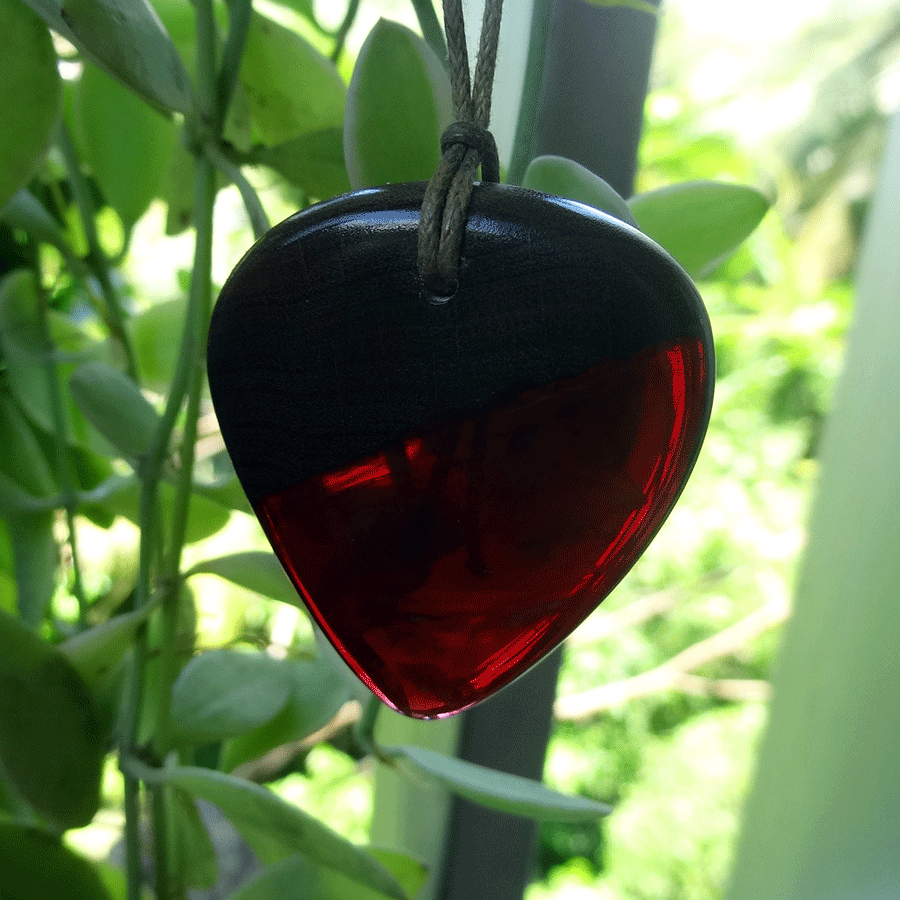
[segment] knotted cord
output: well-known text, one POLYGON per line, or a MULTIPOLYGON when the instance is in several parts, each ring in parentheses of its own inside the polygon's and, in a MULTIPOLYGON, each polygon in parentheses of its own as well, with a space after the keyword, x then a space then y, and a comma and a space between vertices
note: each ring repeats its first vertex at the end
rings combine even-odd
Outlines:
POLYGON ((495 141, 488 129, 503 0, 486 0, 474 79, 471 84, 465 30, 461 0, 444 0, 443 4, 452 94, 456 121, 445 130, 441 138, 442 159, 426 190, 420 217, 418 236, 418 269, 426 287, 436 296, 450 296, 457 287, 461 245, 470 200, 479 164, 483 181, 499 182, 499 160, 495 141))

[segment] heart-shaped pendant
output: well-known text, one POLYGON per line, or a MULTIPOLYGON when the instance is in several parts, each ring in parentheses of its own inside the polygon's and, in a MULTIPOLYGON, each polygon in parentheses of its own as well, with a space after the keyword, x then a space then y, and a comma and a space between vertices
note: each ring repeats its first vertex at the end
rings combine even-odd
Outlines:
POLYGON ((403 184, 349 194, 307 209, 272 229, 246 254, 223 288, 212 318, 208 351, 209 384, 225 442, 242 485, 274 549, 316 621, 352 669, 385 702, 407 715, 428 719, 456 713, 500 689, 550 651, 594 609, 627 572, 667 517, 691 470, 707 427, 713 392, 713 348, 708 316, 691 280, 663 250, 630 226, 580 204, 509 186, 476 184, 468 215, 457 291, 449 299, 429 295, 416 272, 417 226, 425 185, 403 184))

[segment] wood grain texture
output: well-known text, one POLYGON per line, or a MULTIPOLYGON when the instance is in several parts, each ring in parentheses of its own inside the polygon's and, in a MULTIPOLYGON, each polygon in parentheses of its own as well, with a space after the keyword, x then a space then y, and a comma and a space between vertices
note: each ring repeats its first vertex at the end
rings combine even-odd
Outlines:
MULTIPOLYGON (((466 417, 497 406, 531 388, 574 376, 607 359, 626 359, 648 346, 689 338, 702 340, 712 368, 712 341, 707 314, 692 282, 666 253, 634 229, 583 205, 509 186, 477 184, 463 244, 459 287, 451 299, 431 297, 422 287, 416 267, 416 228, 425 184, 395 185, 349 194, 310 208, 275 227, 245 255, 223 288, 212 318, 208 349, 209 384, 224 438, 251 504, 306 479, 373 454, 424 424, 466 417)), ((709 378, 707 409, 711 404, 712 382, 709 378)))

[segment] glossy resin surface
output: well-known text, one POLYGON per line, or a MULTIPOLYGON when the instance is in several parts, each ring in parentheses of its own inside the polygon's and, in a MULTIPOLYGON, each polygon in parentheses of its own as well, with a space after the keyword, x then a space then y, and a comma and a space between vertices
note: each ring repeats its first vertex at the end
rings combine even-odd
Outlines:
POLYGON ((690 473, 706 428, 712 396, 712 344, 706 312, 690 280, 667 255, 633 229, 579 204, 504 186, 477 185, 464 242, 460 287, 450 299, 429 296, 415 273, 416 225, 424 185, 400 185, 330 200, 280 224, 249 252, 224 287, 213 318, 209 347, 210 386, 223 434, 239 477, 279 558, 322 629, 360 678, 392 706, 412 716, 435 717, 458 712, 508 683, 561 641, 619 582, 659 528, 690 473))

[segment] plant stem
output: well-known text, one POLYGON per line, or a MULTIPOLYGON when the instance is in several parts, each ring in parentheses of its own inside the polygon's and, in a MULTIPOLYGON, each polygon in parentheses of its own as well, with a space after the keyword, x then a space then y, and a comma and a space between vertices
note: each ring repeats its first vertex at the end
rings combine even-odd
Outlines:
POLYGON ((204 153, 232 182, 239 190, 253 230, 257 239, 267 232, 271 226, 267 215, 254 188, 242 173, 239 165, 227 157, 216 145, 209 143, 204 146, 204 153))
MULTIPOLYGON (((199 145, 195 149, 195 251, 193 272, 178 361, 164 409, 140 472, 141 482, 139 517, 141 536, 134 607, 142 608, 153 600, 152 579, 155 571, 160 578, 163 639, 159 648, 161 678, 157 689, 154 751, 161 759, 171 744, 170 695, 175 674, 180 590, 178 570, 186 533, 203 368, 203 341, 210 313, 213 216, 215 192, 215 169, 199 145), (159 491, 174 429, 187 396, 188 400, 171 533, 163 556, 159 533, 159 491)), ((124 763, 135 747, 140 719, 144 674, 148 653, 146 628, 140 629, 136 638, 130 688, 119 758, 126 785, 126 844, 128 852, 128 900, 139 900, 140 874, 139 809, 137 799, 138 781, 124 763)), ((221 127, 220 104, 230 91, 228 74, 216 81, 215 24, 211 0, 195 0, 200 115, 204 118, 197 133, 212 129, 216 141, 221 127)), ((152 785, 151 792, 157 897, 171 900, 184 893, 179 880, 170 873, 168 806, 163 785, 152 785)), ((239 53, 233 65, 239 64, 239 53)))
POLYGON ((179 466, 169 542, 161 574, 168 588, 162 601, 163 639, 160 649, 161 659, 161 688, 163 695, 160 699, 155 744, 161 756, 171 748, 171 722, 168 698, 176 674, 177 629, 181 592, 180 574, 181 556, 185 540, 190 501, 193 485, 193 472, 204 368, 204 339, 210 316, 212 299, 211 280, 215 171, 211 161, 199 155, 196 161, 195 206, 196 241, 188 309, 178 369, 185 369, 183 379, 186 383, 187 403, 183 433, 179 451, 179 466))
POLYGON ((100 243, 95 220, 96 212, 91 195, 79 163, 72 138, 67 126, 63 123, 59 130, 58 143, 65 162, 68 178, 83 227, 88 246, 88 263, 99 285, 105 306, 107 325, 114 338, 119 342, 124 355, 127 374, 139 385, 139 376, 133 347, 125 325, 120 298, 111 281, 109 260, 100 243))
POLYGON ((68 448, 68 430, 66 413, 50 331, 48 299, 42 285, 37 284, 38 313, 45 369, 54 427, 54 435, 57 457, 57 468, 65 513, 72 564, 72 590, 78 604, 80 628, 85 628, 87 621, 87 600, 82 581, 75 521, 78 503, 78 496, 68 448))
POLYGON ((448 54, 442 25, 435 11, 432 0, 411 0, 413 5, 423 37, 441 61, 444 67, 449 70, 448 54))
POLYGON ((356 727, 356 737, 364 749, 370 754, 377 753, 374 732, 378 717, 383 705, 382 701, 373 694, 366 701, 361 718, 356 727))
POLYGON ((120 770, 123 776, 124 786, 125 837, 126 851, 126 878, 127 900, 141 900, 142 882, 140 831, 140 782, 122 768, 121 760, 127 758, 124 750, 120 747, 120 770))
POLYGON ((221 134, 238 80, 241 62, 250 26, 252 14, 252 0, 229 0, 229 27, 222 53, 222 61, 217 80, 216 113, 215 123, 217 136, 221 134))
POLYGON ((335 35, 335 45, 331 57, 332 62, 337 63, 343 51, 347 36, 354 22, 360 6, 360 0, 350 0, 345 16, 335 35))
POLYGON ((548 29, 552 4, 552 0, 534 0, 528 54, 516 129, 507 180, 509 184, 520 186, 528 165, 533 157, 538 105, 544 74, 548 29))

